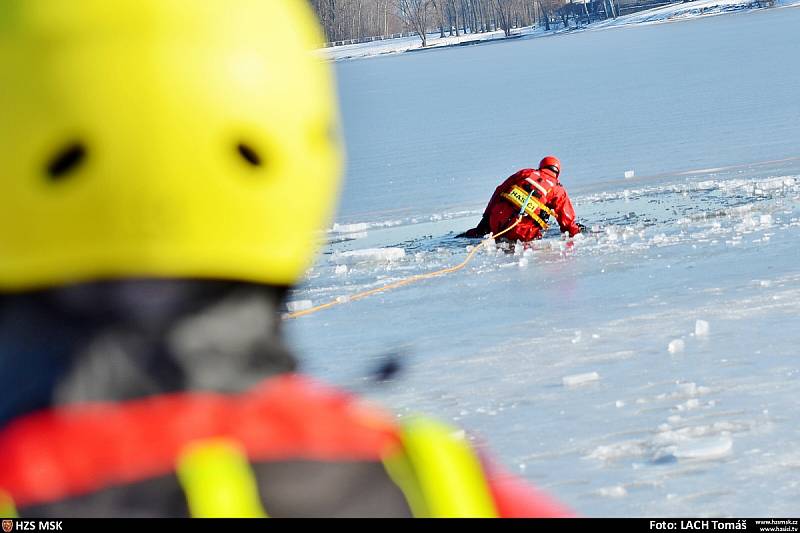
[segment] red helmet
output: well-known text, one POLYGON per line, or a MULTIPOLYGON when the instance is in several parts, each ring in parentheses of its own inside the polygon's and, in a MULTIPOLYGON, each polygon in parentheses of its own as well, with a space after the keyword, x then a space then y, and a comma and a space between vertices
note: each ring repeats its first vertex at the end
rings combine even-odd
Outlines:
POLYGON ((547 169, 552 171, 557 177, 560 173, 561 165, 560 161, 557 157, 553 156, 546 156, 540 161, 539 166, 539 170, 547 169))

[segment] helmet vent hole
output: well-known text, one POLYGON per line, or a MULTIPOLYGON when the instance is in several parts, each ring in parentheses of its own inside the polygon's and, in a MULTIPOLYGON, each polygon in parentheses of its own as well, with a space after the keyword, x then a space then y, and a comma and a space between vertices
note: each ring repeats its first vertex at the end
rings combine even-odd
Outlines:
POLYGON ((81 143, 75 143, 68 146, 57 154, 50 162, 47 167, 47 173, 52 181, 58 181, 63 179, 80 166, 85 159, 87 154, 86 148, 81 143))
POLYGON ((258 153, 249 145, 245 143, 238 143, 237 148, 238 152, 243 159, 249 164, 253 166, 258 167, 262 165, 262 160, 258 153))

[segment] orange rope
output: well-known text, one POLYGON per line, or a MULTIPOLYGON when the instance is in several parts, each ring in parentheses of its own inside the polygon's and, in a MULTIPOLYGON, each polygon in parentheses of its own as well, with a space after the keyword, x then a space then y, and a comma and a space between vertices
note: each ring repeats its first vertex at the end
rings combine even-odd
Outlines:
POLYGON ((496 235, 492 235, 473 248, 464 261, 455 266, 442 269, 428 273, 415 275, 372 289, 357 293, 348 297, 341 297, 328 303, 322 304, 303 310, 290 313, 283 317, 287 319, 299 318, 336 305, 362 299, 377 293, 386 291, 410 284, 415 282, 450 273, 455 272, 465 267, 483 245, 499 237, 508 232, 518 225, 523 216, 518 216, 517 220, 510 226, 496 235))

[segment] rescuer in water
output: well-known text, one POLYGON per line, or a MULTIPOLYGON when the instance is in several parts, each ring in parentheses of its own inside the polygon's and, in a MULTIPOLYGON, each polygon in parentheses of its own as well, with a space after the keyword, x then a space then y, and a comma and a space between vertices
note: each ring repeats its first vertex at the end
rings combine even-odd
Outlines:
POLYGON ((576 220, 575 212, 567 193, 559 179, 561 164, 557 157, 547 156, 540 161, 538 169, 522 169, 508 178, 496 189, 489 202, 478 225, 458 237, 481 238, 490 233, 496 234, 512 225, 518 216, 523 205, 525 215, 513 229, 506 233, 503 237, 511 241, 519 240, 525 242, 539 239, 548 228, 548 220, 551 216, 556 219, 562 233, 568 233, 570 237, 582 232, 583 227, 576 220))

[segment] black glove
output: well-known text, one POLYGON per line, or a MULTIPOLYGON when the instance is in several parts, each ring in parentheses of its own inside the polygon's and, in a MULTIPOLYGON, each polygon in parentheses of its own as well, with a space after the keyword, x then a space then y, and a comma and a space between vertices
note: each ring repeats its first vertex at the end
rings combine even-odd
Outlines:
POLYGON ((457 238, 483 238, 483 236, 491 232, 489 225, 488 219, 484 216, 479 223, 477 227, 471 229, 457 236, 457 238))

